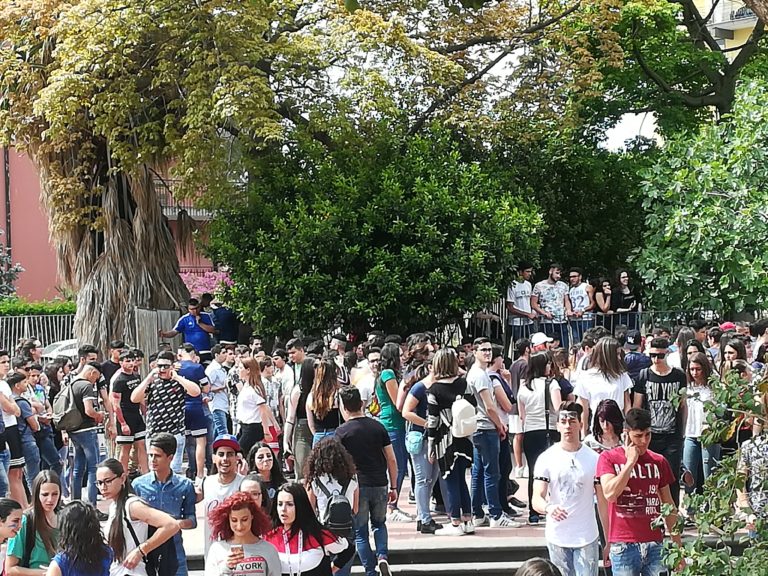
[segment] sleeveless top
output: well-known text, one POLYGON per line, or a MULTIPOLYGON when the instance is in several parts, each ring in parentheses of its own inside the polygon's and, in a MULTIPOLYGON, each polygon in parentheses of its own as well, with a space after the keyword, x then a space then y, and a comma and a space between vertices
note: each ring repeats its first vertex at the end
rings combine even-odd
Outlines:
MULTIPOLYGON (((116 502, 111 502, 109 510, 109 516, 104 531, 105 535, 109 533, 111 526, 114 521, 122 521, 122 526, 125 544, 124 558, 137 547, 137 545, 125 521, 125 518, 120 520, 115 517, 116 513, 116 502)), ((130 521, 140 545, 147 540, 148 532, 148 524, 142 521, 132 519, 130 513, 130 505, 134 502, 142 501, 139 497, 133 496, 128 498, 125 505, 125 517, 130 521)), ((110 566, 110 576, 147 576, 146 567, 143 561, 139 562, 134 568, 129 570, 121 563, 115 559, 110 566)))
MULTIPOLYGON (((573 311, 582 311, 589 306, 590 302, 589 295, 586 288, 588 283, 584 282, 575 287, 570 287, 569 294, 573 311)), ((593 311, 585 312, 582 317, 583 320, 588 320, 593 318, 593 311)))

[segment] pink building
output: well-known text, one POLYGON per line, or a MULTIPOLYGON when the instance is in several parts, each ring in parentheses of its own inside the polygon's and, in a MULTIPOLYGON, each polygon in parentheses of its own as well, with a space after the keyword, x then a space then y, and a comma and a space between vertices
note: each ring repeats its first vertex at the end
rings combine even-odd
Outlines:
MULTIPOLYGON (((48 300, 60 295, 54 248, 49 240, 47 216, 40 200, 40 183, 36 168, 28 157, 12 149, 0 148, 2 155, 0 162, 2 166, 2 197, 0 201, 0 226, 5 232, 1 241, 10 249, 13 261, 21 264, 24 268, 16 285, 18 296, 28 300, 48 300)), ((196 252, 184 256, 177 250, 182 273, 203 273, 213 269, 211 262, 196 252)), ((179 208, 167 192, 160 192, 164 211, 170 222, 171 230, 175 235, 176 218, 179 208)), ((207 220, 210 216, 203 211, 186 207, 192 217, 197 220, 207 220)))

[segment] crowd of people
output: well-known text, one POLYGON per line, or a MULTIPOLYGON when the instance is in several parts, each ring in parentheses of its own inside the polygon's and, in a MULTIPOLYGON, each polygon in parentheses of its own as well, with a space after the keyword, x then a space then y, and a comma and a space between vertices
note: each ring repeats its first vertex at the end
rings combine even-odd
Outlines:
MULTIPOLYGON (((677 517, 681 491, 698 493, 724 454, 741 450, 741 466, 755 481, 739 498, 752 523, 768 514, 761 488, 768 445, 745 418, 727 443, 708 444, 702 440, 714 376, 736 373, 749 381, 768 351, 768 320, 759 320, 743 331, 735 324, 654 327, 646 332, 621 324, 612 332, 583 314, 579 342, 569 347, 555 333, 519 331, 509 349, 484 337, 464 340, 460 346, 445 346, 430 332, 405 337, 374 332, 356 343, 342 333, 307 343, 296 337, 266 353, 256 334, 247 346, 219 339, 213 317, 194 299, 173 330, 160 332, 162 338, 182 334, 186 343, 174 351, 164 344, 144 361, 143 352, 114 340, 104 363, 93 345, 80 346, 76 361, 61 356, 43 365, 41 342, 30 338, 12 354, 0 350, 0 449, 0 537, 8 540, 3 567, 7 575, 187 575, 182 532, 197 528, 196 504, 203 502, 206 574, 307 575, 349 574, 355 553, 368 576, 390 576, 387 523, 413 523, 416 534, 467 537, 487 527, 511 529, 543 523, 551 560, 531 563, 565 575, 596 575, 601 558, 617 575, 660 574, 664 535, 680 542, 677 517), (664 530, 653 524, 666 503, 671 507, 664 530), (98 496, 110 503, 107 515, 96 508, 98 496), (415 517, 401 507, 405 499, 415 504, 415 517), (527 478, 527 498, 518 497, 522 478, 527 478)), ((552 300, 536 287, 528 300, 539 314, 552 300)), ((565 301, 567 314, 578 312, 573 294, 565 301)), ((696 510, 680 511, 690 522, 696 510)))

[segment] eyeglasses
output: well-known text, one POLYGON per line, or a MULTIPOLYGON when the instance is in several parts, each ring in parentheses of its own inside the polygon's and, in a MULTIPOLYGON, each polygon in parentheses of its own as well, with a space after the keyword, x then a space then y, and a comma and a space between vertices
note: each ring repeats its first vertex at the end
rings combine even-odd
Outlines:
POLYGON ((649 353, 649 357, 652 359, 654 358, 659 359, 663 359, 665 358, 667 354, 665 353, 649 353))
POLYGON ((114 477, 107 479, 101 480, 97 480, 96 483, 98 487, 105 487, 109 485, 118 478, 120 477, 118 476, 114 476, 114 477))
POLYGON ((492 348, 490 347, 484 347, 482 348, 481 348, 476 349, 480 352, 486 353, 487 352, 492 352, 492 348))

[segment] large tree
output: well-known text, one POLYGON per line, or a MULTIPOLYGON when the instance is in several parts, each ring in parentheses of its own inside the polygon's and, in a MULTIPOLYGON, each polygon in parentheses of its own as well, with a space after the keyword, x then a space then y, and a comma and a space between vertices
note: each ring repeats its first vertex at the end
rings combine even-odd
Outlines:
POLYGON ((541 220, 533 205, 522 198, 513 181, 500 178, 479 163, 462 161, 457 145, 442 131, 412 137, 402 150, 400 140, 382 133, 363 150, 342 149, 330 154, 312 147, 311 142, 279 149, 260 155, 252 167, 253 179, 246 199, 234 203, 213 222, 211 237, 212 256, 231 266, 233 301, 260 330, 283 335, 298 327, 310 332, 337 326, 359 333, 374 328, 403 333, 436 328, 460 319, 465 311, 481 308, 496 299, 519 259, 534 258, 538 250, 541 220))
MULTIPOLYGON (((19 0, 0 7, 0 127, 5 140, 30 154, 39 169, 63 284, 78 292, 77 337, 103 344, 111 337, 128 335, 133 306, 176 307, 187 293, 178 276, 174 246, 154 189, 158 177, 170 173, 181 180, 175 192, 200 197, 214 208, 246 178, 240 158, 282 139, 286 130, 299 129, 329 150, 366 144, 357 133, 367 124, 386 117, 406 140, 437 118, 477 133, 508 125, 510 116, 525 116, 538 109, 563 110, 562 88, 586 76, 572 72, 589 65, 589 60, 563 57, 535 67, 526 55, 556 37, 585 53, 579 40, 568 40, 569 22, 583 7, 577 0, 553 0, 535 5, 519 0, 494 1, 470 9, 457 2, 373 0, 359 10, 356 2, 293 0, 212 0, 192 3, 167 0, 99 0, 59 1, 19 0), (537 97, 534 87, 548 88, 537 97)), ((579 22, 590 22, 597 38, 612 17, 610 0, 592 3, 579 22)))
POLYGON ((617 6, 619 17, 613 27, 618 36, 617 46, 623 56, 617 59, 612 53, 605 57, 603 49, 597 45, 591 50, 596 58, 598 79, 601 88, 594 95, 584 91, 585 98, 576 98, 585 106, 583 113, 592 116, 591 121, 613 123, 623 114, 629 112, 654 112, 662 130, 668 134, 692 128, 701 123, 720 118, 731 110, 739 81, 744 78, 765 77, 768 61, 765 51, 765 20, 759 17, 745 42, 727 46, 715 30, 724 0, 714 0, 709 4, 688 0, 622 0, 617 6))
POLYGON ((649 286, 653 305, 660 309, 702 309, 736 313, 747 308, 763 308, 768 300, 768 253, 765 249, 768 239, 768 161, 768 116, 764 104, 768 95, 768 84, 755 81, 741 90, 732 114, 719 124, 702 127, 697 133, 683 135, 667 143, 659 161, 645 173, 643 205, 647 213, 642 244, 635 264, 649 286))

